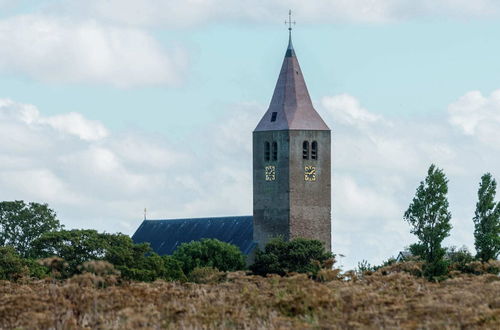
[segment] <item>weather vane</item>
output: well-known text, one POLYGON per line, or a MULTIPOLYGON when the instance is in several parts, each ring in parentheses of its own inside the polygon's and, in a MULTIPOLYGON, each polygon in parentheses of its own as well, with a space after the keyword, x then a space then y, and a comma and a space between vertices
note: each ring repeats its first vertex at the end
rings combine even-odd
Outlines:
POLYGON ((291 34, 292 28, 292 24, 294 25, 297 23, 294 21, 292 21, 291 14, 292 16, 292 12, 290 9, 289 12, 288 16, 289 16, 288 20, 289 21, 285 20, 285 25, 286 23, 289 27, 288 28, 290 36, 291 34))

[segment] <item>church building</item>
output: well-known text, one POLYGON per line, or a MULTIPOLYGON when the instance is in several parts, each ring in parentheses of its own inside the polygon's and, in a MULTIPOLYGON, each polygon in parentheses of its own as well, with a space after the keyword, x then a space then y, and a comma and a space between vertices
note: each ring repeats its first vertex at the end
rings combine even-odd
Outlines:
POLYGON ((253 216, 244 216, 163 220, 144 220, 131 239, 136 243, 149 242, 154 251, 160 255, 171 254, 180 244, 206 238, 213 238, 236 245, 244 254, 249 255, 257 246, 262 249, 273 237, 281 237, 287 240, 300 237, 322 240, 327 250, 331 250, 331 131, 314 108, 292 43, 290 26, 289 31, 289 42, 275 89, 269 107, 253 132, 253 216))

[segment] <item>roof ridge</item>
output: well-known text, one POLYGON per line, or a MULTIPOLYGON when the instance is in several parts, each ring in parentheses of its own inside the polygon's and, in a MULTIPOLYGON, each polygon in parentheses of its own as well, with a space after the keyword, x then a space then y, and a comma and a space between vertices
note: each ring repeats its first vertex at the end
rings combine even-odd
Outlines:
POLYGON ((168 221, 174 221, 199 220, 209 220, 222 219, 220 220, 231 218, 243 218, 254 217, 251 215, 247 215, 243 216, 220 216, 206 217, 186 218, 182 218, 162 219, 147 219, 142 221, 145 222, 149 222, 168 221))

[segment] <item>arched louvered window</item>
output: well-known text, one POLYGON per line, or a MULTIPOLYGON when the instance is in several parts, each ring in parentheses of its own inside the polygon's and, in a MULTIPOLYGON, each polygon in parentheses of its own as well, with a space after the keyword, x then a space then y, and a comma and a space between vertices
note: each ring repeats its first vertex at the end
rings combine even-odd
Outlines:
POLYGON ((272 144, 272 159, 273 161, 277 161, 278 153, 278 146, 276 141, 275 140, 272 144))
POLYGON ((311 145, 311 159, 316 160, 318 159, 318 145, 317 141, 313 141, 311 145))
POLYGON ((270 143, 266 141, 264 147, 264 157, 265 161, 269 161, 270 159, 270 143))
POLYGON ((304 141, 303 144, 303 159, 309 159, 309 143, 308 141, 304 141))

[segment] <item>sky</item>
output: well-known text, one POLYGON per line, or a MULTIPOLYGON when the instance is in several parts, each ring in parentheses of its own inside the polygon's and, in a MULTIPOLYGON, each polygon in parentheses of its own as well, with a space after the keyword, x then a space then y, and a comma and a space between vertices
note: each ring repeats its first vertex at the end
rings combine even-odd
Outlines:
POLYGON ((102 231, 132 234, 142 221, 145 207, 150 219, 252 214, 251 133, 268 107, 287 44, 288 32, 284 23, 290 8, 294 13, 293 42, 315 107, 333 131, 332 230, 334 253, 343 255, 338 262, 345 268, 354 268, 361 259, 377 265, 417 240, 402 216, 431 163, 443 169, 449 180, 449 197, 453 228, 445 246, 466 246, 474 252, 473 218, 480 176, 488 171, 500 178, 500 3, 493 0, 318 0, 314 1, 280 0, 231 1, 227 0, 0 0, 0 200, 22 200, 48 203, 66 228, 92 228, 102 231))

